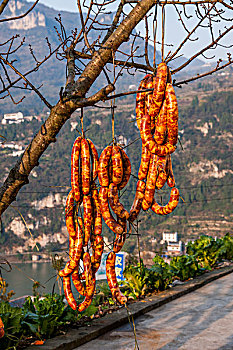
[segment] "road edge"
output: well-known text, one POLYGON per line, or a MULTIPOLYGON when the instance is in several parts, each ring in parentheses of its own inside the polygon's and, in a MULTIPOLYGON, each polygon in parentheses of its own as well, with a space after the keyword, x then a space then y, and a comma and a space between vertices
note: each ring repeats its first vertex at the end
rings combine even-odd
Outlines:
MULTIPOLYGON (((44 344, 38 346, 32 345, 26 348, 26 350, 71 350, 80 346, 118 327, 128 323, 128 317, 127 310, 123 307, 118 310, 101 318, 93 320, 90 326, 85 326, 78 329, 71 329, 64 335, 60 335, 56 337, 46 340, 44 344)), ((233 263, 229 266, 225 267, 208 272, 200 276, 181 285, 176 286, 152 296, 136 302, 129 305, 128 308, 133 317, 135 318, 159 307, 181 297, 198 289, 215 280, 225 276, 233 272, 233 263)))

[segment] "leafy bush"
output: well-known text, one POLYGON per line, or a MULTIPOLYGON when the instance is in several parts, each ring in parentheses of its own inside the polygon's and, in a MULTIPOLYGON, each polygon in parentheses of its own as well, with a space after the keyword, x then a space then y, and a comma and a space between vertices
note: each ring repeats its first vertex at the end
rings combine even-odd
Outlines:
POLYGON ((194 257, 201 265, 201 266, 205 268, 210 269, 215 266, 218 261, 222 261, 223 259, 232 260, 233 258, 233 236, 228 233, 221 239, 217 238, 216 240, 210 236, 203 235, 198 239, 193 242, 189 242, 187 246, 187 254, 194 257))
POLYGON ((59 328, 77 320, 77 313, 64 303, 63 299, 64 297, 56 294, 52 295, 47 294, 43 299, 35 298, 34 301, 29 297, 27 298, 23 308, 13 307, 12 308, 8 302, 1 302, 0 307, 0 316, 4 324, 5 336, 0 341, 0 349, 9 349, 15 347, 23 337, 29 337, 34 336, 38 338, 49 338, 57 334, 59 328))
POLYGON ((29 297, 27 298, 22 310, 24 314, 24 318, 23 325, 26 330, 30 332, 37 337, 49 338, 57 333, 57 331, 61 326, 73 321, 77 320, 77 314, 69 307, 63 301, 64 297, 56 294, 54 295, 47 294, 43 299, 39 299, 39 296, 35 297, 34 301, 29 297))
POLYGON ((151 268, 151 270, 153 273, 154 277, 156 281, 154 283, 154 290, 161 291, 167 289, 168 285, 172 282, 173 277, 171 272, 169 264, 164 261, 160 256, 156 255, 154 259, 153 258, 154 263, 151 268))
POLYGON ((199 268, 198 263, 198 261, 192 256, 183 255, 181 256, 173 257, 170 263, 170 269, 173 276, 180 279, 182 281, 189 280, 187 279, 193 278, 203 272, 203 269, 199 268))
POLYGON ((4 329, 5 333, 4 337, 0 339, 0 348, 3 349, 8 349, 12 347, 17 345, 23 336, 22 327, 22 321, 23 323, 24 316, 21 309, 17 307, 11 307, 9 303, 3 300, 0 304, 0 316, 4 325, 4 329))

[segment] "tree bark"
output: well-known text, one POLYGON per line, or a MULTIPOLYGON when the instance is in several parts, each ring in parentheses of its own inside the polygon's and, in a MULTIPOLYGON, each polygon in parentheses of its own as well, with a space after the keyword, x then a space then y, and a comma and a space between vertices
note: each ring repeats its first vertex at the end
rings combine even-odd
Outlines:
POLYGON ((157 0, 141 0, 117 28, 109 37, 102 47, 95 53, 92 59, 86 67, 79 79, 73 84, 73 88, 65 92, 64 97, 64 101, 60 101, 52 108, 49 116, 39 131, 32 140, 24 152, 21 158, 11 170, 6 180, 0 189, 0 216, 16 198, 17 194, 22 187, 29 182, 28 177, 33 168, 39 165, 39 160, 41 156, 46 150, 49 144, 56 141, 56 136, 62 127, 76 109, 83 106, 92 105, 97 102, 106 98, 108 94, 114 90, 114 86, 110 85, 102 89, 93 96, 86 99, 84 97, 101 72, 105 65, 110 59, 112 55, 124 41, 127 41, 132 31, 135 27, 155 4, 157 0))

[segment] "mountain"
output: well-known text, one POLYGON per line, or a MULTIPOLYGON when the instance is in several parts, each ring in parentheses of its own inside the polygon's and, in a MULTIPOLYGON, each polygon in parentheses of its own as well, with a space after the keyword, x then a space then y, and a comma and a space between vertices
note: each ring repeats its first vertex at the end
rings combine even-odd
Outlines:
MULTIPOLYGON (((152 243, 153 238, 159 239, 163 231, 177 231, 183 239, 191 239, 202 233, 217 235, 232 231, 233 223, 232 209, 233 187, 232 151, 233 79, 233 69, 229 68, 176 90, 179 106, 179 130, 180 142, 172 158, 176 181, 182 197, 175 212, 166 217, 160 217, 150 212, 141 214, 139 223, 141 250, 154 250, 152 243)), ((0 237, 0 251, 31 251, 37 241, 43 249, 50 250, 61 248, 67 249, 67 234, 64 222, 64 205, 70 184, 70 158, 71 148, 80 128, 80 112, 76 111, 59 134, 55 144, 50 145, 40 160, 40 164, 31 174, 30 183, 21 190, 17 199, 2 217, 0 237)), ((25 45, 19 50, 25 50, 25 56, 17 55, 17 67, 24 73, 33 63, 33 57, 28 52, 30 42, 35 52, 41 59, 49 52, 44 38, 48 37, 53 48, 60 43, 53 26, 58 25, 54 18, 58 14, 54 10, 39 4, 28 22, 17 22, 17 29, 11 29, 11 23, 1 24, 0 43, 16 33, 20 33, 20 40, 25 36, 25 45)), ((127 96, 116 100, 115 123, 115 133, 118 139, 129 145, 126 149, 132 164, 132 174, 137 175, 141 152, 141 145, 135 121, 135 96, 127 96)), ((17 159, 17 155, 30 141, 35 132, 40 128, 41 120, 40 118, 20 124, 4 125, 0 124, 0 133, 8 142, 0 148, 1 156, 0 169, 1 183, 17 159)), ((84 125, 88 135, 95 143, 99 152, 111 141, 111 114, 109 110, 95 107, 87 107, 84 112, 84 125)), ((30 79, 37 87, 43 83, 41 90, 48 96, 51 103, 55 103, 65 79, 65 64, 52 57, 38 73, 32 75, 30 79)), ((26 115, 39 115, 44 119, 47 111, 35 95, 30 93, 20 106, 8 103, 6 99, 0 101, 1 114, 21 110, 26 115)), ((138 86, 142 72, 135 75, 121 78, 118 85, 119 91, 127 91, 130 85, 138 86)), ((136 181, 133 176, 122 197, 125 207, 129 210, 134 197, 136 181)), ((71 29, 79 25, 75 14, 62 11, 61 16, 69 34, 71 29)), ((20 0, 14 2, 4 16, 15 15, 29 7, 27 2, 20 0)), ((133 236, 126 241, 125 249, 132 253, 136 248, 137 239, 133 236)), ((157 199, 165 202, 169 199, 170 190, 166 188, 157 194, 157 199)), ((112 234, 105 226, 104 233, 110 243, 113 238, 112 234)), ((111 21, 111 16, 105 20, 111 21)), ((95 84, 102 84, 100 80, 95 84)), ((16 91, 15 96, 19 98, 16 91)), ((105 103, 105 107, 110 105, 105 103)))
MULTIPOLYGON (((80 26, 79 16, 75 13, 63 11, 57 11, 42 4, 38 3, 36 7, 26 17, 13 21, 0 23, 0 43, 4 42, 16 34, 20 35, 15 40, 13 47, 14 49, 24 40, 22 47, 11 56, 11 60, 13 60, 16 67, 20 72, 24 73, 36 66, 35 60, 30 52, 31 49, 37 60, 39 61, 43 60, 45 56, 49 54, 49 49, 46 38, 48 38, 52 51, 60 44, 58 32, 61 32, 60 20, 68 38, 76 28, 79 30, 80 26)), ((62 57, 58 54, 58 60, 54 54, 37 72, 31 74, 27 77, 36 87, 40 87, 40 91, 52 105, 56 103, 59 98, 60 89, 64 86, 66 70, 64 60, 60 60, 62 57)), ((9 98, 0 101, 0 117, 5 113, 17 112, 20 111, 27 115, 36 115, 40 114, 45 115, 48 110, 35 93, 31 91, 23 91, 19 89, 12 89, 12 93, 16 102, 21 100, 22 97, 27 96, 20 104, 13 104, 9 98)), ((129 87, 136 88, 144 73, 139 71, 131 70, 131 75, 127 73, 118 79, 116 86, 117 92, 128 91, 129 87)), ((26 12, 30 5, 26 0, 11 0, 9 5, 3 13, 3 17, 14 17, 26 12)), ((144 50, 144 45, 141 39, 137 38, 134 44, 134 48, 138 47, 136 53, 139 57, 135 61, 145 64, 144 56, 140 58, 144 50)), ((198 69, 200 73, 205 62, 196 59, 182 75, 194 73, 198 69)), ((105 76, 101 75, 95 83, 93 91, 107 83, 105 76)), ((113 13, 100 16, 100 21, 107 24, 111 23, 113 17, 113 13)), ((131 54, 131 45, 128 43, 123 43, 120 48, 121 51, 131 54)), ((90 31, 90 42, 98 37, 100 31, 96 30, 93 35, 90 31), (91 37, 95 34, 95 38, 91 37)), ((175 62, 176 66, 181 64, 187 59, 183 57, 179 57, 175 62)), ((153 56, 153 48, 149 45, 149 56, 151 60, 153 56)), ((116 58, 125 59, 124 55, 118 52, 116 58)), ((161 58, 159 52, 157 55, 157 62, 160 62, 161 58)), ((17 78, 12 72, 11 77, 17 78)))

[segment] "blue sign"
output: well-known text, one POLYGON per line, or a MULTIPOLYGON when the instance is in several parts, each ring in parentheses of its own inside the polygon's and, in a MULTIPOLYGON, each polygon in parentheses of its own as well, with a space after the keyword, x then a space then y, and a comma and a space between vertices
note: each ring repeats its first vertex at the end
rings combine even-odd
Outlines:
MULTIPOLYGON (((116 276, 117 280, 121 281, 124 280, 123 273, 125 265, 125 255, 122 251, 122 253, 117 253, 116 256, 115 268, 116 276)), ((98 280, 107 279, 106 274, 106 263, 107 257, 109 253, 103 253, 101 263, 96 275, 97 279, 98 280)))

